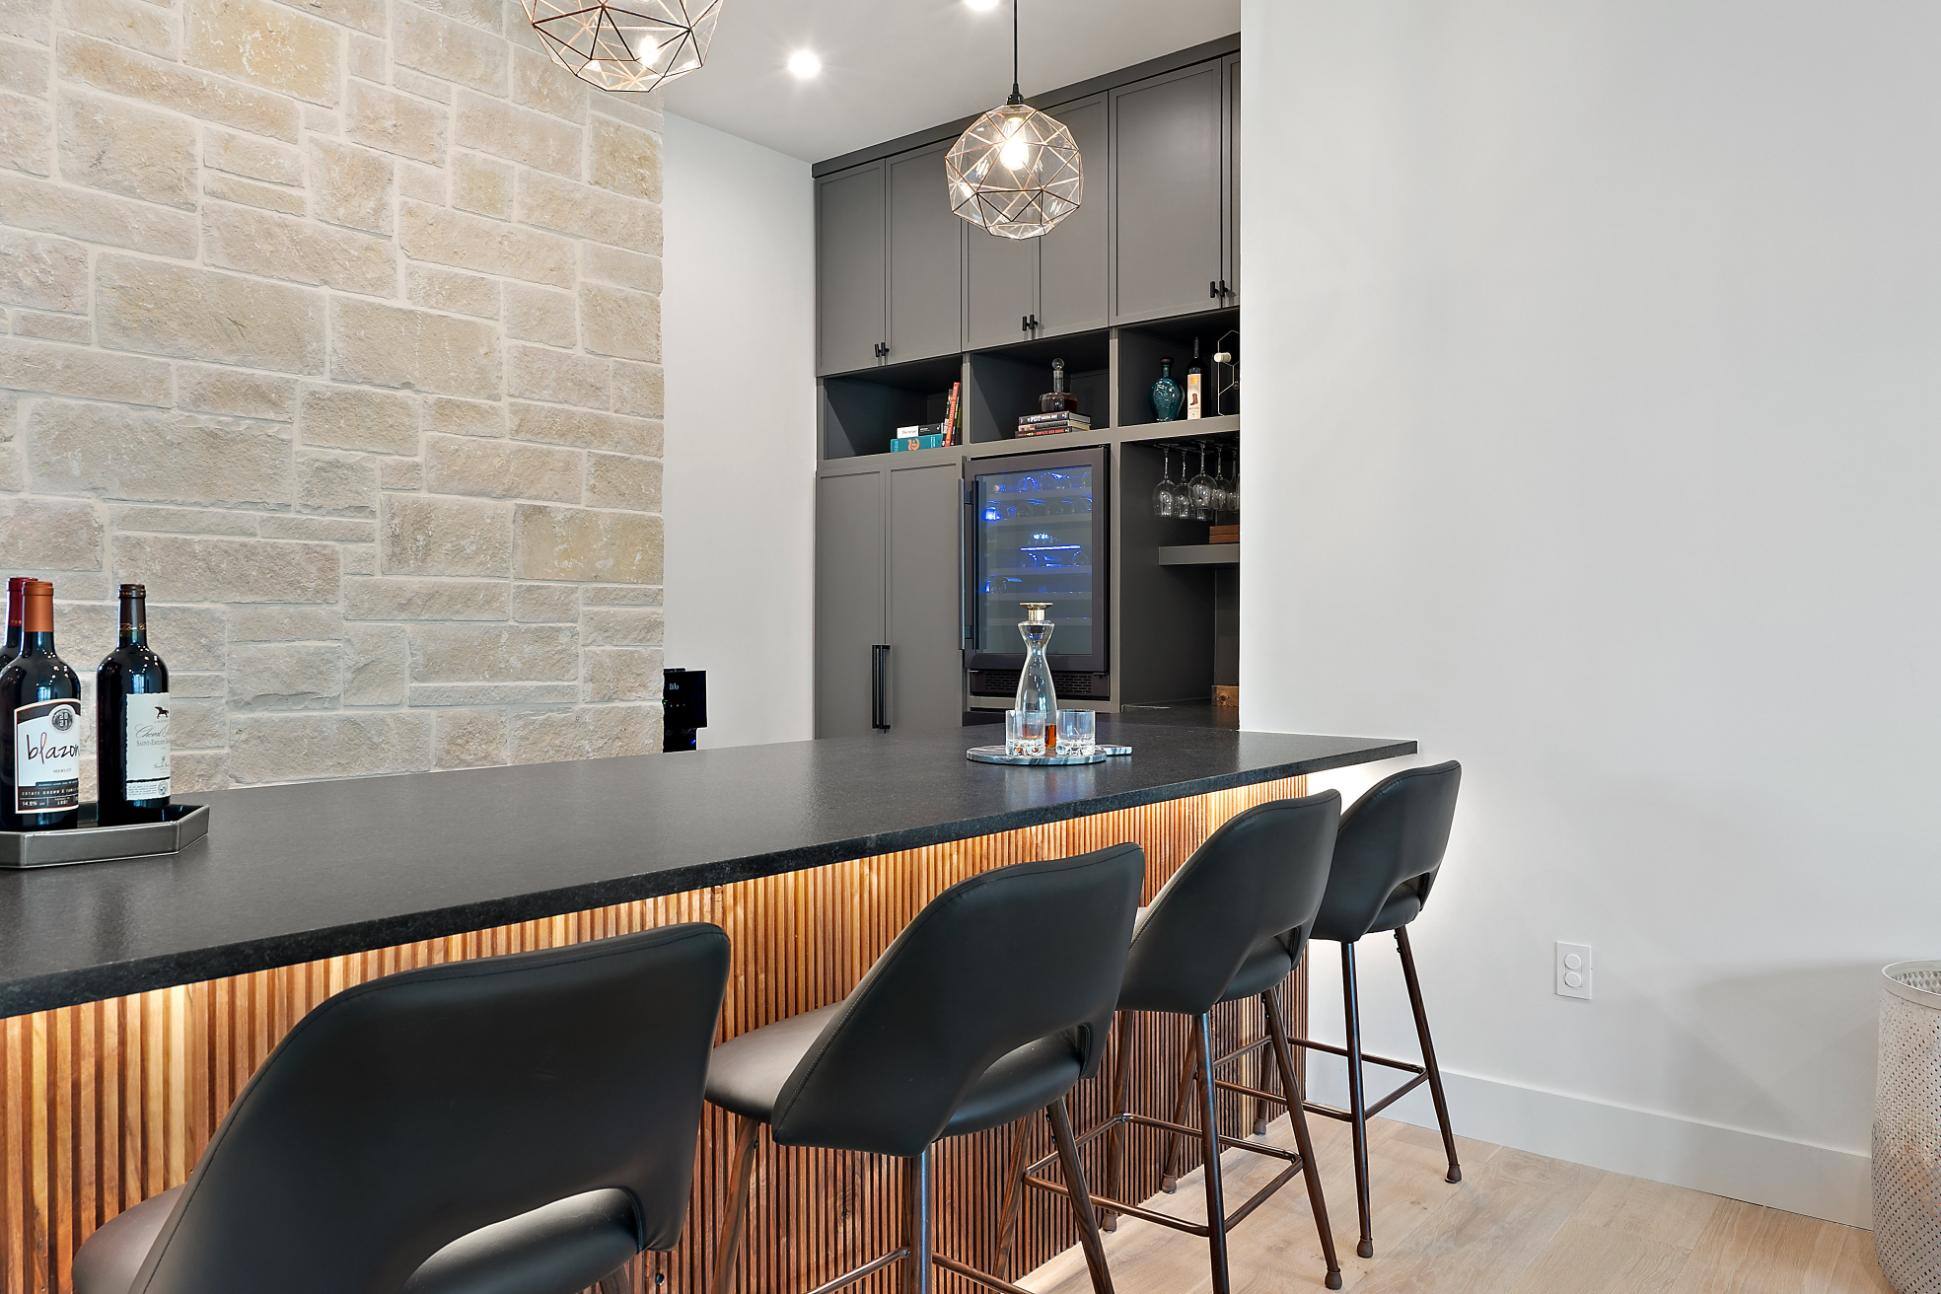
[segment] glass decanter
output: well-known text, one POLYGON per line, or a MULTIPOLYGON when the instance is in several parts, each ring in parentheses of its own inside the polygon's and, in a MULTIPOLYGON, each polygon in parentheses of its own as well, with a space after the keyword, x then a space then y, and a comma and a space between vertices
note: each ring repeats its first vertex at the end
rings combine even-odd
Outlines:
POLYGON ((1185 397, 1183 389, 1171 373, 1172 357, 1164 357, 1161 361, 1161 374, 1150 389, 1155 421, 1164 422, 1176 420, 1179 416, 1185 397))
POLYGON ((1078 409, 1077 394, 1067 389, 1065 360, 1055 358, 1052 365, 1052 389, 1039 397, 1039 408, 1041 413, 1075 413, 1078 409))
POLYGON ((1023 602, 1021 606, 1027 618, 1017 625, 1026 646, 1026 657, 1016 693, 1015 706, 1020 715, 1042 715, 1045 723, 1046 751, 1056 750, 1058 707, 1052 673, 1046 654, 1055 626, 1045 615, 1052 604, 1043 602, 1023 602))

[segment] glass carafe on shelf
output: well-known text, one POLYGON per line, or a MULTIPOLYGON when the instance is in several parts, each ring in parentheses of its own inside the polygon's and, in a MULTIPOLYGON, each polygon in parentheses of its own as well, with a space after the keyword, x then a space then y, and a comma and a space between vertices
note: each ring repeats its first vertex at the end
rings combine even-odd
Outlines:
POLYGON ((1039 397, 1040 412, 1045 414, 1078 412, 1078 400, 1075 393, 1067 389, 1065 360, 1054 359, 1052 367, 1052 389, 1039 397))
POLYGON ((1052 604, 1044 602, 1023 602, 1021 606, 1027 618, 1017 625, 1026 646, 1026 656, 1016 693, 1015 706, 1020 715, 1042 715, 1044 719, 1047 751, 1056 750, 1058 704, 1051 670, 1046 654, 1055 626, 1045 616, 1052 604))

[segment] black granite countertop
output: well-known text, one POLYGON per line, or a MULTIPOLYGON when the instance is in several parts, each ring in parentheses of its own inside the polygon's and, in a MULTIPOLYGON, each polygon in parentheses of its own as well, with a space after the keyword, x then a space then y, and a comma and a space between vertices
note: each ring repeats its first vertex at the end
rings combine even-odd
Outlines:
POLYGON ((1413 741, 1246 732, 1105 722, 1100 739, 1133 745, 1134 756, 1085 767, 1032 769, 969 764, 962 751, 991 739, 989 727, 926 735, 893 734, 654 756, 262 787, 185 797, 212 806, 210 834, 178 855, 0 874, 0 1017, 651 897, 1413 753, 1413 741))

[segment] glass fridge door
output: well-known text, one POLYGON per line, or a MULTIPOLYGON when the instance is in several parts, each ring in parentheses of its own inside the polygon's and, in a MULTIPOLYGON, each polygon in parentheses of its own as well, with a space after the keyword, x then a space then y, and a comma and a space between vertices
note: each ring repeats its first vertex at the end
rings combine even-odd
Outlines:
POLYGON ((1024 619, 1023 602, 1050 602, 1048 617, 1056 626, 1048 654, 1057 670, 1104 671, 1106 624, 1104 594, 1109 568, 1104 552, 1106 480, 1103 450, 1082 454, 1042 455, 1043 462, 1031 463, 1028 458, 995 460, 972 467, 970 500, 972 618, 970 640, 972 668, 1003 668, 1023 660, 1023 647, 1017 624, 1024 619))

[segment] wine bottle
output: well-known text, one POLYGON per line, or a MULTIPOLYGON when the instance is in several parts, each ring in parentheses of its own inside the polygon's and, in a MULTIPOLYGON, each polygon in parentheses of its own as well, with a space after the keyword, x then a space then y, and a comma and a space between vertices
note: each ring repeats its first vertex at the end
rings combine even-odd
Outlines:
POLYGON ((9 577, 7 591, 7 618, 4 645, 0 647, 0 668, 19 654, 22 640, 22 620, 24 591, 31 578, 26 576, 9 577))
POLYGON ((104 825, 159 821, 166 818, 170 802, 170 702, 167 665, 148 645, 143 584, 121 584, 118 646, 103 659, 97 670, 96 695, 100 822, 104 825))
POLYGON ((1186 419, 1195 420, 1203 418, 1203 374, 1200 363, 1200 342, 1195 337, 1193 357, 1186 374, 1186 419))
POLYGON ((24 589, 21 651, 0 670, 0 829, 23 831, 70 828, 78 822, 81 731, 78 675, 54 651, 52 583, 31 580, 24 589))

